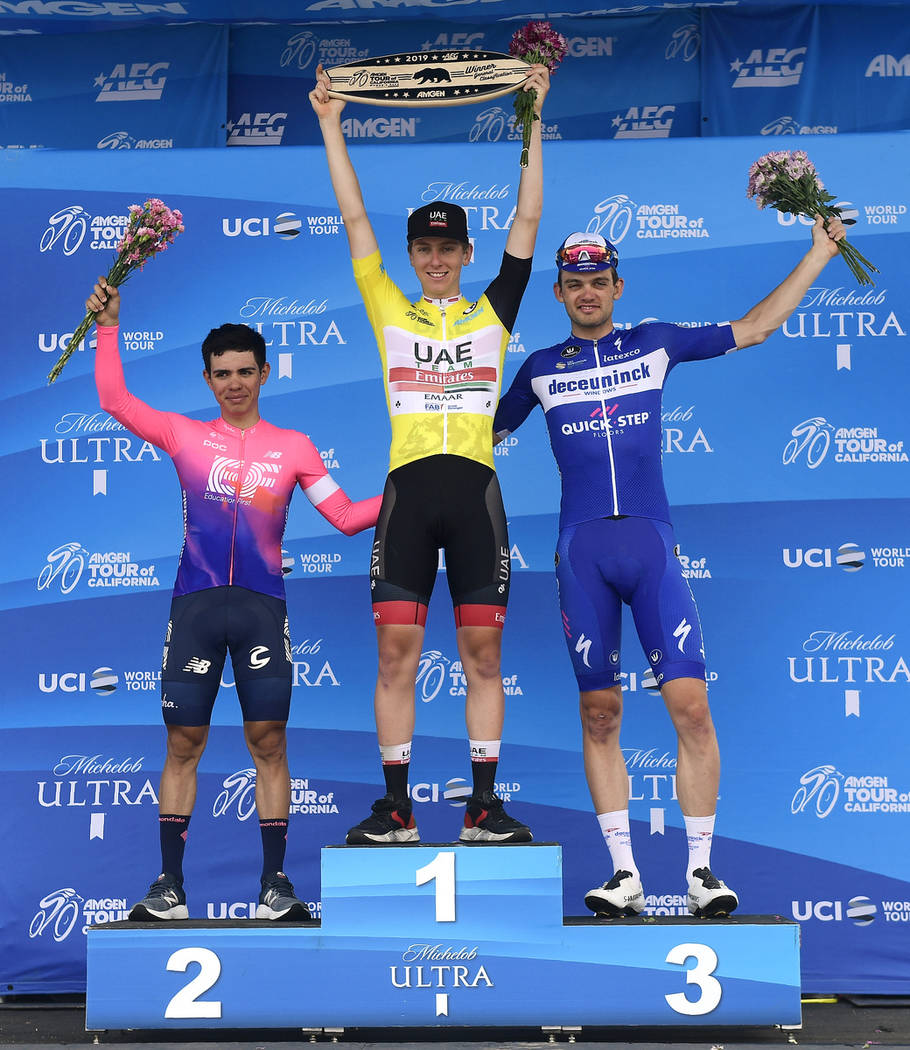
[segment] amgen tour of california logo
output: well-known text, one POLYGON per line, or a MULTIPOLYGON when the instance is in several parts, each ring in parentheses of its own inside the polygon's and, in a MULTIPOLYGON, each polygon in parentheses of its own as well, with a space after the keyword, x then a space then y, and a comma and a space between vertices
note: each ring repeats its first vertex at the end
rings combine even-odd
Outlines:
POLYGON ((318 54, 318 62, 324 65, 338 65, 367 57, 370 53, 368 48, 354 47, 350 38, 341 38, 334 35, 327 39, 320 39, 309 29, 294 34, 288 38, 279 60, 280 68, 292 67, 302 71, 308 70, 318 54))
POLYGON ((88 588, 121 588, 160 587, 154 565, 140 566, 138 562, 133 561, 129 552, 89 552, 79 542, 71 541, 59 546, 49 553, 37 579, 38 591, 51 589, 53 584, 63 594, 70 594, 85 576, 88 588))
POLYGON ((614 194, 597 203, 593 210, 593 215, 586 228, 587 232, 600 234, 614 244, 620 244, 633 228, 638 239, 708 238, 709 233, 703 216, 692 217, 682 212, 679 204, 671 202, 638 205, 625 194, 614 194))
POLYGON ((840 464, 909 462, 903 440, 893 441, 880 435, 878 427, 862 426, 836 428, 823 417, 811 417, 792 428, 791 436, 782 453, 782 462, 784 466, 803 462, 811 469, 817 469, 828 455, 833 443, 834 447, 833 461, 840 464))
POLYGON ((72 204, 60 209, 49 217, 39 242, 39 252, 46 253, 59 248, 65 256, 71 256, 83 245, 90 229, 92 235, 88 246, 94 250, 115 250, 125 234, 129 220, 129 215, 93 216, 80 205, 72 204))
MULTIPOLYGON (((505 135, 505 140, 516 141, 522 137, 522 131, 515 126, 516 119, 514 113, 510 113, 500 106, 490 106, 478 113, 467 137, 471 142, 484 141, 497 142, 505 135)), ((541 136, 543 140, 561 140, 562 136, 558 124, 541 122, 541 136)))

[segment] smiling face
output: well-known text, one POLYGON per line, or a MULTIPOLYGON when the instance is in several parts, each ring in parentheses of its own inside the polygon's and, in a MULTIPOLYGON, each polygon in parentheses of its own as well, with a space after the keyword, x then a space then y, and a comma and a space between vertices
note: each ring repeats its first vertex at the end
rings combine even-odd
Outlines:
POLYGON ((572 333, 581 338, 592 340, 604 337, 614 328, 612 319, 614 303, 621 297, 624 285, 623 278, 615 277, 613 268, 586 274, 566 272, 560 274, 561 280, 554 285, 554 293, 558 301, 563 303, 572 325, 572 333))
POLYGON ((444 298, 456 296, 460 293, 460 276, 462 267, 470 261, 473 250, 471 246, 453 239, 437 237, 420 237, 411 242, 408 248, 409 259, 421 283, 423 294, 430 298, 444 298))
POLYGON ((227 350, 211 356, 211 371, 205 371, 203 375, 221 410, 222 419, 234 426, 243 430, 259 421, 258 405, 259 393, 269 374, 268 362, 260 370, 252 351, 227 350))

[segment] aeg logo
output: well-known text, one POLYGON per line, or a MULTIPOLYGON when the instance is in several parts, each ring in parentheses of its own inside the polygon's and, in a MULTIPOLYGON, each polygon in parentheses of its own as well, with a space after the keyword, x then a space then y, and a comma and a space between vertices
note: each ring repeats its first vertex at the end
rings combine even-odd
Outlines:
POLYGON ((110 74, 101 74, 95 78, 94 86, 101 88, 95 102, 116 101, 135 101, 139 100, 156 101, 160 100, 167 78, 162 74, 169 69, 169 62, 150 63, 146 62, 130 63, 128 73, 126 63, 116 64, 110 74))

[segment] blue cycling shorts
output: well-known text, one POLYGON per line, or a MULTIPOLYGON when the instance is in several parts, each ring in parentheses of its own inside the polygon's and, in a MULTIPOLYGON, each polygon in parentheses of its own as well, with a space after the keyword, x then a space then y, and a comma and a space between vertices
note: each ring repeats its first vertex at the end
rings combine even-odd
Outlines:
POLYGON ((621 683, 620 651, 622 603, 630 605, 637 633, 658 685, 682 677, 706 679, 703 642, 696 604, 677 557, 672 529, 664 522, 643 517, 598 518, 561 530, 557 544, 556 571, 564 631, 570 656, 580 691, 600 690, 621 683))
POLYGON ((220 586, 173 597, 165 645, 161 679, 162 712, 165 723, 178 726, 209 726, 227 654, 231 654, 235 683, 244 721, 288 721, 292 686, 292 664, 286 605, 284 599, 234 586, 220 586))

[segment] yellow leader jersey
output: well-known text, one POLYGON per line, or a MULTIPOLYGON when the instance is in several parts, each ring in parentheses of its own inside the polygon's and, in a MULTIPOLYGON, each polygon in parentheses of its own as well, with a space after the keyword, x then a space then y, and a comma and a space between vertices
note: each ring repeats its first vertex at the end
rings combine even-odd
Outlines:
POLYGON ((407 463, 436 454, 452 454, 475 460, 493 468, 492 423, 500 392, 503 361, 522 295, 531 272, 531 261, 518 259, 504 253, 500 272, 476 303, 462 297, 451 301, 422 298, 411 303, 386 273, 378 250, 365 258, 353 260, 354 272, 374 332, 382 362, 386 397, 391 423, 390 471, 407 463))

